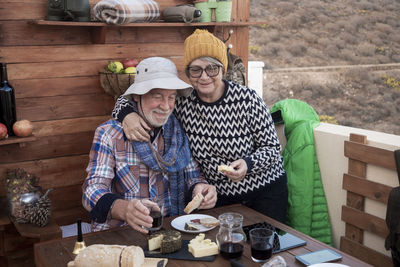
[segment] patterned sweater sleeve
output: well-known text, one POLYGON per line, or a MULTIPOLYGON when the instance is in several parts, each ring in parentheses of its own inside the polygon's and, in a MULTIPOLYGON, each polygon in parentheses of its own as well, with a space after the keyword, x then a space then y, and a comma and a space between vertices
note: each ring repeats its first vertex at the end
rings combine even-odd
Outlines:
POLYGON ((250 98, 248 113, 248 122, 252 131, 255 150, 246 160, 251 160, 251 168, 250 172, 253 173, 259 172, 267 169, 276 164, 281 164, 281 147, 279 141, 273 122, 272 117, 266 105, 261 98, 257 95, 255 91, 252 91, 250 98))
POLYGON ((117 100, 115 104, 114 108, 112 112, 112 117, 118 121, 122 123, 122 122, 127 115, 133 112, 137 112, 137 110, 136 103, 133 101, 121 95, 117 100))

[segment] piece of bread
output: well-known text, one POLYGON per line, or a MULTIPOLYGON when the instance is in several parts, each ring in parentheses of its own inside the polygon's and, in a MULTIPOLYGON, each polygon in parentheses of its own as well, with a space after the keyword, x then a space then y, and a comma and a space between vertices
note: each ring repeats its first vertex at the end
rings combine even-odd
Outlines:
POLYGON ((230 171, 234 171, 234 168, 232 166, 224 165, 219 165, 218 167, 218 171, 221 172, 230 171))
POLYGON ((219 220, 215 218, 205 217, 207 218, 201 218, 200 220, 200 224, 205 227, 210 228, 216 226, 220 225, 219 224, 219 220))
POLYGON ((142 248, 137 246, 128 246, 112 245, 94 244, 96 245, 91 245, 82 250, 76 257, 75 260, 68 263, 68 267, 112 267, 116 266, 127 267, 141 267, 144 262, 144 253, 142 248), (119 264, 121 259, 121 265, 119 264))
POLYGON ((202 194, 200 193, 198 193, 187 205, 184 210, 184 211, 186 214, 190 214, 191 212, 199 207, 204 198, 202 194))

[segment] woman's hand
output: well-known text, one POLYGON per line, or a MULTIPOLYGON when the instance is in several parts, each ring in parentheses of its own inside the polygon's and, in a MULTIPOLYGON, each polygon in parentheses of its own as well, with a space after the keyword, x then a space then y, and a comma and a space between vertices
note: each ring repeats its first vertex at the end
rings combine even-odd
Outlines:
POLYGON ((146 142, 150 140, 150 136, 147 132, 151 129, 143 119, 144 118, 140 117, 137 113, 133 112, 132 112, 125 117, 122 123, 123 129, 126 136, 129 140, 146 142))
POLYGON ((217 201, 217 194, 215 186, 207 184, 201 183, 199 183, 195 185, 193 192, 193 196, 197 195, 198 193, 202 194, 204 198, 201 204, 198 209, 209 209, 214 207, 217 201))
POLYGON ((230 165, 232 168, 233 166, 234 171, 224 171, 224 174, 230 179, 234 182, 238 182, 244 179, 247 173, 248 168, 247 165, 246 161, 242 159, 238 159, 240 160, 233 161, 230 165))

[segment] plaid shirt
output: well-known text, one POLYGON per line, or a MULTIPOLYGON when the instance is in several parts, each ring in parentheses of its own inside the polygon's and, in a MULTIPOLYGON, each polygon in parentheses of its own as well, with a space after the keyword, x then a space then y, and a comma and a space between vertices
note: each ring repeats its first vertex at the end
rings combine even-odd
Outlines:
MULTIPOLYGON (((95 207, 102 196, 112 193, 125 200, 149 197, 149 189, 157 190, 156 195, 164 197, 164 215, 169 216, 171 208, 169 182, 168 174, 151 170, 145 165, 134 150, 130 141, 125 136, 121 124, 114 120, 109 120, 98 127, 95 133, 89 157, 90 157, 89 163, 86 170, 88 174, 83 185, 83 205, 89 212, 95 207)), ((127 224, 123 221, 111 219, 110 209, 106 209, 107 215, 107 219, 105 223, 98 223, 92 220, 92 231, 103 230, 127 224)), ((164 146, 163 129, 161 129, 152 144, 157 151, 162 155, 164 146)), ((193 177, 194 172, 201 173, 197 162, 192 158, 190 162, 185 168, 186 177, 193 177)), ((198 183, 207 183, 201 174, 195 178, 189 178, 185 181, 188 189, 198 183)))

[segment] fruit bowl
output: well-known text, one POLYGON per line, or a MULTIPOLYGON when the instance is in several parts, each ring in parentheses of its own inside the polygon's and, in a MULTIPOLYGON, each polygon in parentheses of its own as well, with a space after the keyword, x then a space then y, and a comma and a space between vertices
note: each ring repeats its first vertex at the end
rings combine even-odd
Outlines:
POLYGON ((100 79, 100 83, 105 92, 109 94, 115 98, 113 99, 116 99, 125 92, 128 88, 134 81, 135 74, 126 74, 114 73, 110 71, 104 70, 100 71, 99 70, 100 79))

